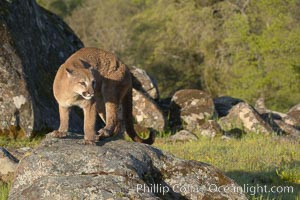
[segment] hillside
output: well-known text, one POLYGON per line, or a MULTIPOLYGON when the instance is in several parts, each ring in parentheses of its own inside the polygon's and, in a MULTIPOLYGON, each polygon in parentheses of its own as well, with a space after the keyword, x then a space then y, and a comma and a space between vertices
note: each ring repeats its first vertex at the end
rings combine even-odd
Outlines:
POLYGON ((300 101, 300 26, 299 1, 239 0, 136 0, 111 1, 99 0, 46 0, 38 0, 41 5, 61 16, 77 34, 86 46, 94 46, 112 51, 119 55, 125 63, 146 69, 157 81, 162 97, 168 97, 178 89, 187 88, 194 88, 206 90, 214 96, 227 95, 244 99, 253 104, 261 95, 265 98, 267 106, 274 110, 285 111, 300 101))

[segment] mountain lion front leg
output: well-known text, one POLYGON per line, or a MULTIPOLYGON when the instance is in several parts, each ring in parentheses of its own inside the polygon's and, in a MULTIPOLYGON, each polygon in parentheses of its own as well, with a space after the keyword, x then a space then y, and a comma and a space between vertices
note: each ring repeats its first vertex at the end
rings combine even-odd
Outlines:
POLYGON ((105 103, 105 123, 106 123, 105 127, 101 129, 98 131, 99 135, 99 139, 106 138, 114 135, 114 134, 118 132, 118 102, 118 97, 116 89, 115 91, 111 90, 112 89, 111 87, 107 90, 103 89, 103 93, 106 94, 104 101, 105 103))
POLYGON ((118 120, 117 116, 118 108, 117 102, 107 102, 105 103, 106 115, 106 126, 103 128, 99 130, 99 139, 101 139, 113 136, 118 130, 118 120))
POLYGON ((97 140, 98 142, 98 137, 96 134, 95 128, 96 120, 96 103, 94 102, 92 102, 83 107, 84 117, 84 144, 92 144, 94 145, 97 140))
POLYGON ((64 107, 60 105, 59 106, 60 123, 59 129, 52 132, 52 136, 55 137, 59 138, 66 137, 67 135, 68 128, 69 124, 69 116, 70 108, 68 107, 64 107))

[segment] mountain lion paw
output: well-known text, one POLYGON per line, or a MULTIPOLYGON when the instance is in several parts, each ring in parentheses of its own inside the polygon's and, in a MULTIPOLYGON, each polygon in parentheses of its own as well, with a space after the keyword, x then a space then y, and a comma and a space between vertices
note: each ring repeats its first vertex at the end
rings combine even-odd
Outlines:
POLYGON ((112 136, 112 132, 110 130, 103 128, 98 131, 99 135, 98 134, 99 140, 110 137, 112 136))
POLYGON ((84 140, 83 143, 83 145, 96 145, 96 142, 91 140, 84 140))
POLYGON ((57 130, 55 130, 49 134, 52 135, 50 136, 57 138, 63 138, 67 136, 67 132, 61 132, 57 130))

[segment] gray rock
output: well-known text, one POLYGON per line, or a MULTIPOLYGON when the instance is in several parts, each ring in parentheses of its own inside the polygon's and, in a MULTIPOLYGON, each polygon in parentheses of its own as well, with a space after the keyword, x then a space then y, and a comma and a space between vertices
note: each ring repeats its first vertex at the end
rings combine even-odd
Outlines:
POLYGON ((265 106, 264 98, 262 97, 260 97, 256 102, 254 107, 256 111, 262 115, 267 115, 277 118, 279 117, 280 119, 288 116, 287 115, 287 114, 276 111, 270 110, 265 106))
POLYGON ((293 118, 294 122, 293 126, 294 125, 295 126, 299 126, 300 128, 300 104, 298 104, 294 106, 288 111, 287 115, 292 118, 293 118))
POLYGON ((17 167, 19 160, 16 158, 9 152, 4 148, 0 147, 0 180, 7 181, 9 181, 10 178, 14 173, 17 167))
POLYGON ((15 148, 9 147, 5 148, 16 158, 19 160, 20 160, 25 156, 29 154, 30 154, 30 152, 34 149, 30 147, 15 148))
POLYGON ((154 100, 158 100, 159 98, 159 93, 157 83, 149 76, 145 70, 136 67, 132 67, 130 70, 133 76, 133 87, 137 90, 145 94, 149 97, 154 100))
POLYGON ((278 135, 295 135, 293 136, 299 135, 300 131, 296 125, 295 127, 295 120, 291 117, 287 115, 286 116, 282 118, 280 115, 276 114, 273 112, 266 112, 268 113, 261 114, 261 116, 272 128, 278 135))
POLYGON ((263 97, 261 97, 256 100, 254 108, 255 108, 258 113, 262 114, 267 112, 267 109, 265 105, 265 101, 263 97))
POLYGON ((289 124, 286 124, 284 121, 280 120, 274 120, 274 121, 277 125, 283 132, 285 134, 291 137, 298 139, 300 142, 300 130, 297 129, 293 126, 289 124))
POLYGON ((295 127, 297 128, 298 127, 299 131, 300 130, 300 126, 299 126, 296 125, 298 124, 296 119, 294 117, 287 115, 281 119, 285 122, 285 123, 295 127))
POLYGON ((220 171, 212 166, 200 162, 183 160, 161 151, 148 145, 120 140, 98 143, 97 146, 89 146, 82 145, 82 139, 66 138, 67 139, 47 138, 40 145, 30 156, 24 158, 17 169, 15 178, 12 184, 8 200, 21 199, 37 199, 42 200, 47 199, 51 200, 86 199, 150 199, 237 199, 241 200, 246 199, 245 195, 239 192, 234 192, 233 188, 238 186, 236 183, 227 177, 220 171), (217 191, 215 186, 223 186, 221 190, 217 191), (229 187, 232 189, 224 192, 224 187, 229 187))
POLYGON ((264 121, 270 125, 276 134, 280 135, 284 133, 282 129, 279 127, 275 121, 276 120, 282 120, 282 117, 280 115, 272 113, 273 112, 265 112, 267 113, 260 114, 260 115, 264 121))
POLYGON ((198 140, 198 137, 194 134, 186 130, 182 130, 178 132, 171 136, 170 137, 171 140, 176 141, 194 141, 198 140))
POLYGON ((140 126, 147 127, 151 128, 157 131, 164 131, 166 123, 162 112, 155 102, 142 93, 134 89, 133 90, 133 115, 136 121, 140 126))
MULTIPOLYGON (((59 123, 58 109, 52 93, 52 84, 54 76, 60 64, 64 62, 66 58, 79 48, 82 47, 81 41, 74 35, 72 31, 60 18, 38 6, 34 0, 15 0, 13 1, 0 1, 0 36, 0 72, 0 133, 14 128, 20 134, 30 136, 32 132, 47 128, 57 128, 59 123)), ((76 116, 72 125, 75 129, 79 130, 80 121, 76 121, 76 116)))
POLYGON ((185 90, 180 90, 175 93, 172 98, 170 106, 170 125, 173 130, 177 130, 184 129, 193 132, 199 130, 199 127, 207 120, 213 117, 215 113, 214 104, 212 99, 209 94, 200 90, 192 89, 183 89, 185 90))
POLYGON ((232 108, 227 116, 220 118, 219 123, 221 126, 223 130, 229 131, 232 129, 239 129, 243 130, 247 132, 255 133, 270 134, 274 131, 273 130, 269 124, 264 121, 256 110, 246 103, 239 103, 232 108))
POLYGON ((199 133, 200 135, 210 137, 214 137, 218 135, 220 136, 223 135, 223 132, 220 125, 215 121, 213 120, 209 120, 207 121, 203 124, 200 126, 199 133))
POLYGON ((278 135, 286 134, 289 135, 292 133, 292 135, 298 131, 300 131, 296 129, 297 121, 295 118, 288 115, 284 113, 279 112, 267 109, 264 102, 264 98, 261 97, 256 101, 255 108, 260 114, 260 115, 272 128, 278 135))
POLYGON ((221 117, 226 116, 229 112, 230 109, 237 104, 243 102, 243 100, 227 96, 224 96, 215 98, 213 99, 216 111, 217 112, 219 117, 221 117))

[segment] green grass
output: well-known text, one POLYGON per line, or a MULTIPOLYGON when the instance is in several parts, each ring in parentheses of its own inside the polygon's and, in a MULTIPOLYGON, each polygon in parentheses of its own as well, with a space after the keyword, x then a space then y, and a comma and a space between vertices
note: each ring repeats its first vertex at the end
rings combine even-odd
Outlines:
POLYGON ((233 139, 226 141, 220 138, 209 139, 211 138, 200 137, 198 141, 179 143, 171 142, 166 138, 158 138, 154 146, 173 154, 184 159, 201 161, 202 162, 208 163, 220 169, 226 173, 226 175, 235 180, 238 184, 242 186, 245 184, 249 189, 248 194, 249 199, 265 199, 300 200, 300 147, 298 143, 287 141, 279 140, 274 136, 264 136, 253 134, 249 134, 240 139, 233 139), (265 186, 269 189, 272 187, 292 186, 294 191, 291 193, 262 193, 251 195, 253 188, 252 186, 265 186))
POLYGON ((0 200, 6 200, 8 197, 9 188, 9 184, 4 183, 0 182, 0 200))
POLYGON ((33 138, 16 139, 12 139, 8 137, 2 136, 0 136, 0 147, 9 148, 16 148, 27 147, 31 147, 33 148, 37 146, 41 141, 43 137, 41 136, 40 136, 33 138))

